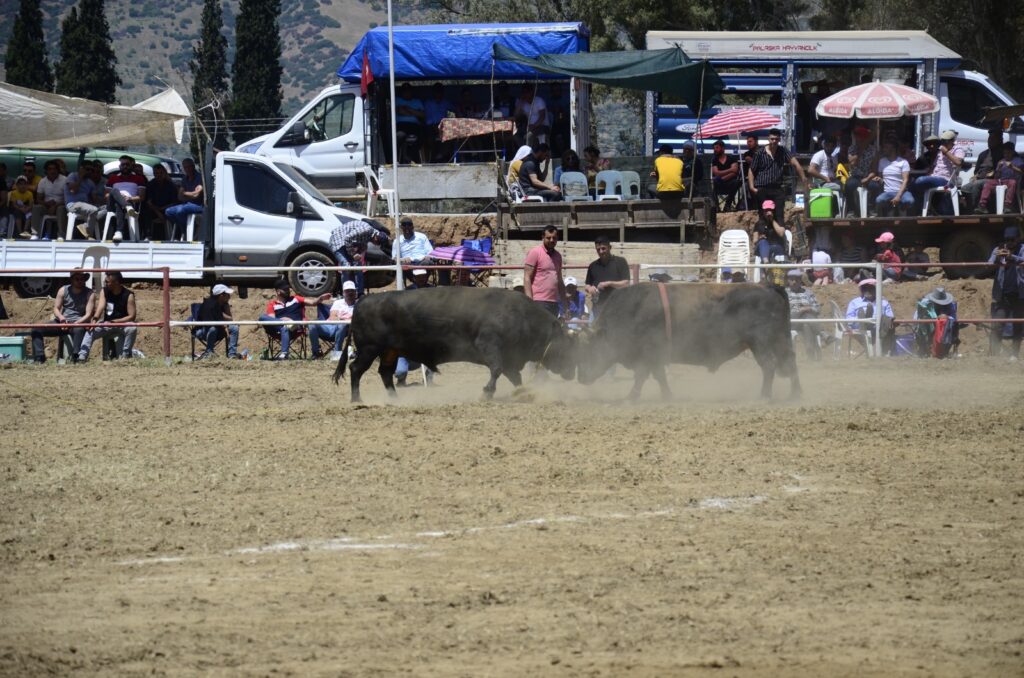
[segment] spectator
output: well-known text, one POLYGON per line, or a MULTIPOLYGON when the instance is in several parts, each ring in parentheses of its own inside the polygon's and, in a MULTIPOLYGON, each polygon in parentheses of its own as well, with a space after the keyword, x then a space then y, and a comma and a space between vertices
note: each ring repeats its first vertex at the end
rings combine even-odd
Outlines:
POLYGON ((591 316, 595 318, 616 289, 629 286, 631 282, 631 277, 628 263, 625 258, 611 254, 611 240, 605 235, 599 235, 595 240, 595 250, 598 257, 588 265, 584 288, 590 299, 591 316))
POLYGON ((534 151, 523 159, 519 172, 519 183, 525 196, 540 196, 546 201, 560 201, 562 198, 559 186, 546 182, 539 166, 550 158, 550 151, 547 143, 542 143, 534 147, 534 151))
POLYGON ((520 183, 520 170, 524 159, 532 153, 531 147, 527 145, 523 145, 518 149, 509 163, 508 172, 506 178, 506 183, 510 186, 520 183))
POLYGON ((20 228, 20 237, 29 239, 32 235, 29 229, 35 198, 35 194, 31 191, 26 177, 22 175, 17 177, 13 188, 8 194, 8 207, 10 211, 10 215, 15 221, 16 228, 20 228))
POLYGON ((569 102, 561 83, 555 82, 550 85, 548 91, 547 105, 551 138, 549 142, 552 147, 554 153, 560 154, 567 150, 570 142, 571 136, 569 108, 569 102))
MULTIPOLYGON (((953 179, 954 172, 958 171, 964 160, 965 156, 964 149, 955 147, 955 142, 957 135, 956 131, 946 130, 940 136, 940 140, 930 173, 926 176, 920 176, 912 183, 912 188, 916 201, 916 207, 923 208, 924 196, 928 189, 944 187, 950 184, 953 179)), ((953 214, 951 197, 948 193, 944 193, 939 208, 939 214, 946 215, 953 214)))
MULTIPOLYGON (((178 203, 178 188, 171 179, 167 170, 162 163, 158 163, 153 167, 154 178, 147 183, 145 206, 143 217, 143 230, 146 238, 151 238, 155 237, 155 225, 160 224, 164 230, 164 237, 168 240, 173 240, 173 235, 171 225, 166 215, 166 210, 178 203)), ((193 165, 192 170, 195 175, 195 169, 193 165)))
POLYGON ((34 160, 25 160, 23 166, 23 175, 25 176, 29 189, 33 194, 33 201, 38 185, 42 178, 36 171, 36 164, 34 160))
POLYGON ((434 287, 429 281, 429 274, 427 269, 412 269, 412 282, 407 289, 420 289, 434 287))
MULTIPOLYGON (((867 180, 876 171, 878 150, 871 142, 872 132, 867 127, 859 126, 853 130, 854 143, 849 147, 847 168, 849 175, 844 186, 844 192, 847 205, 856 205, 859 213, 859 202, 857 189, 861 187, 869 188, 866 184, 867 180)), ((861 214, 860 217, 867 217, 867 214, 861 214)))
MULTIPOLYGON (((432 97, 424 103, 425 126, 426 130, 425 151, 427 159, 433 162, 443 159, 442 149, 443 145, 440 141, 439 125, 446 118, 457 114, 445 96, 443 83, 437 82, 431 88, 432 97)), ((474 117, 472 116, 463 116, 460 111, 457 117, 474 117)))
POLYGON ((683 177, 685 189, 689 192, 691 188, 694 195, 703 195, 704 170, 702 161, 695 154, 695 146, 693 142, 688 140, 682 144, 683 177))
POLYGON ((473 90, 469 87, 463 87, 460 91, 460 96, 459 101, 455 108, 454 114, 460 118, 467 118, 478 119, 483 117, 483 112, 474 100, 473 95, 473 90))
POLYGON ((429 255, 433 248, 427 236, 423 233, 414 230, 414 223, 411 217, 403 216, 400 220, 400 234, 393 242, 391 255, 394 260, 406 265, 428 265, 432 263, 429 255))
MULTIPOLYGON (((790 269, 786 275, 788 284, 787 293, 790 309, 790 318, 795 319, 815 319, 819 317, 821 307, 813 292, 803 286, 803 273, 798 269, 790 269)), ((820 360, 821 354, 819 343, 819 329, 813 323, 799 323, 794 326, 796 331, 803 337, 805 349, 812 360, 820 360)))
MULTIPOLYGON (((234 359, 239 357, 237 350, 239 334, 239 326, 234 324, 226 326, 204 326, 196 328, 195 335, 205 346, 205 350, 198 358, 203 359, 213 357, 217 343, 226 337, 228 342, 227 355, 228 359, 234 359)), ((204 322, 217 322, 233 320, 230 299, 233 290, 225 284, 217 284, 212 287, 211 295, 203 301, 199 311, 197 320, 204 322)))
POLYGON ((90 322, 95 312, 95 297, 90 289, 86 287, 87 273, 80 270, 73 270, 70 277, 70 284, 60 287, 54 299, 53 318, 50 322, 56 324, 83 324, 82 328, 68 329, 36 329, 31 331, 34 361, 38 363, 44 363, 46 359, 43 338, 55 336, 62 337, 70 333, 72 341, 71 360, 77 362, 86 331, 85 324, 90 322))
POLYGON ((328 321, 338 321, 338 324, 326 325, 312 325, 309 332, 313 358, 318 359, 322 357, 320 346, 320 339, 332 340, 335 352, 340 351, 343 341, 348 334, 353 311, 358 299, 358 291, 354 282, 346 281, 342 286, 342 297, 334 301, 330 309, 328 321))
POLYGON ((745 139, 746 149, 741 157, 744 165, 746 169, 749 169, 755 155, 759 149, 759 141, 757 136, 753 134, 748 134, 745 139))
POLYGON ((733 273, 731 268, 726 267, 721 270, 721 283, 731 283, 732 279, 733 273))
POLYGON ((734 283, 747 283, 746 275, 745 271, 732 271, 729 282, 734 283))
POLYGON ((747 179, 750 192, 755 201, 763 205, 764 201, 771 201, 779 205, 781 210, 784 205, 785 195, 782 186, 786 165, 790 165, 798 174, 801 184, 807 186, 807 179, 799 162, 789 151, 780 145, 781 131, 773 128, 769 133, 767 146, 758 149, 753 155, 747 173, 747 179))
POLYGON ((536 94, 536 86, 531 84, 525 84, 516 103, 514 115, 517 123, 517 135, 522 143, 528 144, 536 150, 540 144, 546 145, 548 134, 550 130, 546 103, 543 98, 536 94))
MULTIPOLYGON (((1009 226, 1004 231, 1004 242, 994 248, 988 263, 996 267, 992 291, 991 317, 996 320, 1024 319, 1024 247, 1021 243, 1021 231, 1019 226, 1009 226)), ((1016 361, 1019 357, 1021 342, 1024 337, 1024 323, 1011 323, 1011 361, 1016 361)), ((994 323, 990 333, 989 356, 1000 356, 1004 323, 994 323)))
POLYGON ((183 176, 178 192, 179 204, 166 208, 164 214, 172 227, 171 240, 177 239, 180 232, 182 241, 187 237, 187 224, 189 216, 193 214, 199 215, 203 214, 204 209, 203 182, 202 177, 196 170, 196 166, 192 158, 185 158, 182 162, 183 176))
POLYGON ((901 265, 901 259, 894 246, 894 235, 890 232, 884 232, 875 241, 880 248, 879 252, 875 255, 874 260, 883 264, 883 282, 888 280, 897 281, 900 279, 902 269, 901 265))
MULTIPOLYGON (((333 229, 329 239, 329 244, 341 266, 355 266, 363 260, 368 244, 373 243, 383 248, 387 241, 386 232, 363 220, 350 220, 333 229)), ((364 292, 363 275, 362 271, 346 271, 342 273, 342 280, 351 280, 355 282, 360 293, 364 292)))
POLYGON ((8 201, 8 197, 11 187, 11 183, 8 177, 8 172, 6 163, 0 162, 0 237, 5 236, 5 231, 3 227, 7 226, 7 218, 9 214, 8 201))
POLYGON ((524 290, 528 298, 539 304, 554 317, 558 316, 559 303, 567 297, 562 275, 562 257, 556 248, 558 240, 558 228, 548 225, 544 230, 541 243, 528 251, 524 267, 524 290))
POLYGON ((716 200, 724 199, 723 211, 731 211, 734 206, 737 193, 741 183, 738 160, 726 153, 725 141, 719 139, 714 142, 712 147, 713 151, 711 164, 712 184, 713 193, 716 200))
POLYGON ((566 301, 559 303, 559 317, 571 327, 575 328, 580 326, 579 322, 574 323, 571 321, 584 319, 589 317, 589 313, 586 305, 586 294, 578 289, 578 283, 575 277, 569 275, 563 281, 566 292, 566 301))
POLYGON ((1004 184, 1007 188, 1004 199, 1004 206, 1007 211, 1012 210, 1017 200, 1017 191, 1020 179, 1024 171, 1024 161, 1016 154, 1014 142, 1006 142, 1002 148, 1002 157, 996 164, 992 177, 985 181, 975 213, 984 214, 988 212, 988 201, 997 186, 1004 184))
POLYGON ((814 266, 811 271, 811 276, 814 286, 822 286, 830 284, 833 280, 832 260, 829 254, 826 250, 816 247, 811 257, 811 261, 814 266))
POLYGON ((561 156, 561 163, 559 167, 555 169, 554 176, 554 184, 561 186, 561 177, 564 172, 582 172, 581 162, 577 153, 570 148, 565 150, 561 156))
POLYGON ((144 203, 146 182, 143 175, 134 172, 135 160, 130 156, 124 155, 119 158, 119 171, 108 178, 106 195, 107 207, 104 216, 111 210, 115 211, 117 222, 117 228, 113 236, 115 242, 123 239, 123 233, 127 219, 138 218, 138 208, 144 203))
POLYGON ((671 146, 666 144, 659 147, 650 176, 656 179, 656 189, 653 196, 660 199, 675 200, 681 199, 685 195, 684 188, 684 179, 683 175, 684 165, 683 161, 673 155, 671 146))
MULTIPOLYGON (((262 322, 286 319, 297 321, 305 321, 305 307, 313 306, 331 299, 331 293, 326 293, 315 299, 307 299, 301 296, 291 294, 290 282, 283 278, 275 284, 275 297, 268 302, 264 314, 258 318, 262 322)), ((269 336, 280 338, 280 352, 271 359, 280 361, 287 360, 289 356, 291 335, 303 326, 293 325, 274 325, 264 327, 269 336)))
POLYGON ((125 359, 131 358, 138 328, 132 327, 111 326, 115 323, 136 323, 136 299, 133 291, 123 285, 123 275, 118 271, 108 271, 105 276, 104 286, 95 305, 94 320, 99 325, 86 333, 78 354, 78 362, 85 362, 88 358, 93 342, 98 338, 108 337, 115 340, 121 339, 122 344, 118 356, 125 359))
POLYGON ((93 202, 95 189, 95 185, 91 178, 91 164, 88 160, 79 165, 78 171, 70 174, 67 178, 64 190, 64 200, 67 213, 81 219, 81 223, 77 224, 76 229, 86 239, 99 237, 97 219, 98 208, 93 202))
POLYGON ((999 129, 989 130, 986 149, 979 154, 975 164, 973 177, 971 181, 962 186, 961 190, 967 199, 969 205, 978 206, 980 195, 986 181, 993 178, 996 163, 1003 155, 1003 132, 999 129))
POLYGON ((41 178, 36 187, 36 198, 32 216, 32 228, 33 240, 38 235, 45 238, 46 234, 41 231, 42 221, 45 216, 53 216, 57 218, 57 233, 62 234, 66 225, 66 212, 64 194, 67 178, 59 173, 59 167, 56 161, 50 160, 45 163, 45 176, 41 178))
POLYGON ((423 137, 423 124, 425 120, 425 113, 424 104, 414 96, 413 88, 407 83, 403 83, 399 89, 395 102, 395 117, 397 132, 397 142, 399 146, 399 159, 414 162, 421 162, 420 147, 423 137), (408 157, 403 159, 402 149, 407 149, 408 157))
POLYGON ((516 101, 509 89, 509 84, 505 81, 500 81, 497 86, 494 99, 495 112, 500 112, 503 118, 512 118, 515 110, 515 105, 516 101))
POLYGON ((761 213, 757 222, 754 227, 754 239, 755 253, 762 263, 776 261, 776 257, 787 257, 788 243, 786 237, 786 230, 776 217, 776 204, 771 200, 765 200, 762 205, 761 213))
POLYGON ((673 281, 673 277, 663 268, 655 268, 657 269, 652 269, 648 275, 648 281, 656 283, 668 283, 673 281))
MULTIPOLYGON (((877 281, 873 278, 865 278, 859 282, 860 296, 856 297, 849 302, 846 313, 846 318, 850 320, 871 319, 875 317, 875 306, 877 295, 877 281)), ((882 320, 880 330, 880 337, 883 353, 890 356, 894 349, 895 339, 893 319, 894 315, 891 305, 886 299, 882 298, 878 302, 881 306, 882 320)), ((861 331, 861 324, 853 321, 849 326, 856 331, 861 331)))
MULTIPOLYGON (((869 257, 867 250, 864 246, 856 243, 852 234, 848 233, 842 233, 841 240, 841 247, 837 256, 837 263, 845 265, 854 264, 862 264, 866 263, 869 257)), ((843 266, 844 278, 855 281, 870 276, 866 269, 843 266)))
POLYGON ((611 169, 611 164, 609 160, 602 158, 600 150, 595 146, 591 145, 584 148, 583 155, 583 170, 588 179, 588 185, 591 189, 595 189, 595 180, 598 173, 605 170, 611 169))
MULTIPOLYGON (((912 244, 910 253, 906 256, 905 264, 930 264, 931 262, 929 257, 925 250, 924 242, 917 241, 912 244)), ((902 278, 910 280, 915 280, 927 277, 928 273, 928 268, 924 267, 908 267, 904 266, 902 270, 902 278)))
POLYGON ((934 323, 919 323, 914 326, 915 341, 918 354, 922 357, 930 356, 941 359, 949 356, 951 352, 955 355, 955 350, 959 343, 959 325, 957 321, 957 306, 954 298, 942 287, 937 287, 917 302, 913 318, 934 320, 934 323))
POLYGON ((883 157, 879 159, 877 166, 877 172, 873 172, 866 178, 865 183, 869 186, 881 186, 881 191, 875 200, 876 209, 880 215, 886 206, 894 210, 899 209, 903 213, 913 208, 914 201, 912 195, 907 191, 910 177, 910 166, 908 162, 897 155, 897 149, 894 142, 888 140, 883 143, 883 157))

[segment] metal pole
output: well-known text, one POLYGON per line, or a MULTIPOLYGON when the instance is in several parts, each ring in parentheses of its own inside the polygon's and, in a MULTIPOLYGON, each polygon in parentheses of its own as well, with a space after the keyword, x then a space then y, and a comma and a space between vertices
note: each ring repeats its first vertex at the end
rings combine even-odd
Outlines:
POLYGON ((874 311, 874 326, 875 330, 874 343, 874 350, 876 359, 881 357, 881 327, 883 290, 883 269, 882 262, 875 262, 876 297, 874 311))
POLYGON ((171 357, 171 319, 170 286, 170 267, 162 267, 162 287, 163 321, 162 329, 163 337, 163 344, 165 365, 170 366, 172 362, 171 357))
MULTIPOLYGON (((391 109, 391 132, 393 177, 392 184, 395 200, 395 212, 392 216, 394 233, 396 240, 400 237, 400 230, 399 226, 401 211, 400 197, 398 180, 399 158, 399 151, 397 143, 396 98, 396 90, 394 56, 394 44, 392 0, 388 0, 387 7, 390 91, 391 109)), ((400 257, 395 260, 396 284, 399 290, 404 290, 404 280, 400 257)))

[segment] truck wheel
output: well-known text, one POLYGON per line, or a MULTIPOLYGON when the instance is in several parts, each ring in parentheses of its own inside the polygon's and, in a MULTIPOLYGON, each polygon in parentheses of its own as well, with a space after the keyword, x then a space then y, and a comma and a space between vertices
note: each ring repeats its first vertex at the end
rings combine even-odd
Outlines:
POLYGON ((327 255, 315 251, 301 253, 292 259, 287 266, 302 267, 303 270, 289 272, 288 278, 293 290, 301 296, 310 297, 315 297, 327 292, 332 292, 336 289, 338 282, 338 271, 326 270, 326 267, 335 266, 335 262, 327 255))
MULTIPOLYGON (((970 262, 986 262, 990 255, 996 243, 994 236, 983 229, 968 229, 960 231, 956 231, 947 236, 940 249, 940 260, 945 263, 970 262)), ((951 267, 946 269, 946 277, 951 279, 982 276, 990 270, 987 265, 970 267, 951 267)))
POLYGON ((36 298, 40 297, 55 296, 58 286, 53 278, 30 277, 15 278, 14 287, 15 291, 20 298, 36 298))

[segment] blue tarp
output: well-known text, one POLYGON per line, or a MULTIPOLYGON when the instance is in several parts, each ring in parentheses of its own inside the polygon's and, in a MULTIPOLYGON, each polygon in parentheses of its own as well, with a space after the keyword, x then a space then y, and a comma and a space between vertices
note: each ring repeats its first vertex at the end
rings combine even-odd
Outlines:
MULTIPOLYGON (((541 54, 570 54, 589 51, 589 32, 582 23, 538 23, 534 24, 447 24, 394 27, 395 72, 396 80, 487 80, 491 78, 493 45, 500 44, 526 56, 537 56, 541 54)), ((361 82, 364 53, 368 56, 369 66, 374 78, 386 79, 389 69, 387 27, 378 27, 368 32, 355 47, 337 72, 338 77, 350 83, 361 82)), ((494 63, 494 78, 501 79, 565 78, 563 76, 541 74, 530 67, 507 61, 494 63)))

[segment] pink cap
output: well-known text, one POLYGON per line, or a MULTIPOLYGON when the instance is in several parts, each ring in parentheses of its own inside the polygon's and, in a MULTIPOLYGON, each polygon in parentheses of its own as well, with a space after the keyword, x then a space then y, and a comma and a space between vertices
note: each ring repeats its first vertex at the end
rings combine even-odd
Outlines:
POLYGON ((893 233, 889 232, 884 232, 874 241, 877 243, 890 243, 894 241, 894 237, 893 233))
POLYGON ((867 278, 861 280, 858 285, 860 287, 869 286, 877 286, 877 281, 873 278, 867 278))
POLYGON ((762 208, 765 209, 774 209, 776 205, 775 205, 774 201, 770 200, 765 200, 762 204, 762 208))

